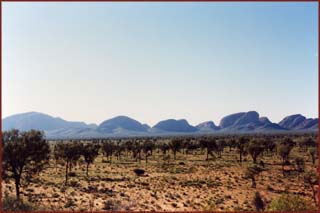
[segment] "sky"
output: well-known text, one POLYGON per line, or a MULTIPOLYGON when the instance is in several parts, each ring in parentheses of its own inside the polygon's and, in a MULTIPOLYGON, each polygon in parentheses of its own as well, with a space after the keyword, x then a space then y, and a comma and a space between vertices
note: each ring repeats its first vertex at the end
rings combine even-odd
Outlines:
POLYGON ((211 120, 218 124, 223 116, 233 113, 255 110, 262 116, 267 116, 272 122, 278 122, 287 115, 300 113, 307 117, 318 117, 318 6, 316 2, 300 3, 285 2, 279 3, 221 3, 208 2, 196 3, 122 2, 118 3, 52 2, 42 3, 2 2, 2 117, 24 112, 37 111, 68 120, 99 124, 104 120, 120 115, 125 115, 151 125, 168 118, 185 119, 192 125, 211 120))

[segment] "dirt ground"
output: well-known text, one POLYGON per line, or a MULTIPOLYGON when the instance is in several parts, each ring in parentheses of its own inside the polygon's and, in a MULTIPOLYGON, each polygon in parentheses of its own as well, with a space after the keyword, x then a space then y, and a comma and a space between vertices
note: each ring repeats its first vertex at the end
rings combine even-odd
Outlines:
MULTIPOLYGON (((287 189, 288 193, 298 194, 304 198, 312 202, 312 190, 304 185, 302 175, 288 174, 283 178, 281 161, 278 157, 265 155, 259 158, 265 162, 265 170, 256 178, 257 188, 251 188, 251 180, 245 179, 244 174, 247 165, 252 163, 250 156, 245 156, 246 161, 241 164, 237 161, 239 157, 237 151, 225 148, 221 158, 211 158, 207 162, 205 153, 200 150, 192 154, 177 153, 177 159, 173 160, 172 152, 170 161, 164 161, 162 153, 156 151, 149 157, 147 165, 143 159, 140 163, 132 159, 130 155, 124 156, 118 161, 114 156, 111 163, 101 154, 89 168, 89 177, 86 176, 85 163, 81 163, 73 168, 74 177, 69 177, 68 185, 65 187, 65 168, 61 164, 56 167, 53 159, 48 168, 41 172, 39 177, 28 184, 21 187, 22 198, 47 211, 60 211, 64 210, 81 211, 125 210, 136 211, 200 211, 204 210, 219 211, 246 211, 255 210, 252 202, 255 192, 259 191, 266 205, 274 198, 278 196, 287 189), (146 173, 142 176, 138 176, 132 171, 137 168, 144 169, 146 173)), ((2 183, 2 193, 15 194, 13 181, 2 183)), ((306 158, 306 170, 316 169, 316 165, 312 166, 310 159, 304 152, 298 153, 306 158)), ((285 169, 294 168, 289 166, 285 169)), ((294 152, 299 152, 297 148, 294 152)))

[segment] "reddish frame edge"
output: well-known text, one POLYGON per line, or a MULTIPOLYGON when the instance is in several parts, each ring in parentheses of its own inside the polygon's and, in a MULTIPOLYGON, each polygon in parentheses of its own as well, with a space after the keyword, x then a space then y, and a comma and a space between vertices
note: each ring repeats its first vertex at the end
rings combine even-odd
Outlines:
MULTIPOLYGON (((320 83, 319 66, 319 61, 320 57, 319 52, 320 47, 319 38, 320 34, 319 31, 320 27, 319 18, 320 5, 318 0, 263 0, 265 1, 257 0, 197 0, 199 1, 193 0, 140 0, 90 0, 30 0, 0 0, 0 116, 2 120, 2 57, 2 2, 317 2, 318 4, 318 118, 320 117, 320 103, 319 96, 320 88, 319 81, 320 83)), ((3 212, 2 209, 2 122, 0 122, 0 174, 0 213, 3 212)), ((317 171, 320 177, 320 159, 320 141, 318 135, 318 166, 317 171)), ((200 213, 205 211, 174 211, 173 213, 200 213)), ((69 213, 72 211, 43 211, 41 212, 60 213, 69 213)), ((318 180, 318 201, 320 201, 320 178, 318 180)), ((133 211, 114 211, 112 212, 125 213, 136 213, 133 211)), ((219 213, 248 213, 244 211, 232 212, 223 212, 219 211, 219 213)), ((155 213, 170 213, 170 211, 155 211, 155 213)), ((105 211, 91 211, 94 213, 105 213, 105 211)), ((314 213, 314 211, 304 211, 300 213, 314 213)), ((270 213, 285 212, 286 211, 270 211, 270 213)), ((318 120, 318 134, 320 129, 320 121, 318 120)), ((320 212, 320 202, 317 210, 320 212)), ((139 211, 144 213, 149 213, 149 211, 139 211)), ((22 213, 20 212, 12 212, 15 213, 22 213)), ((76 211, 73 212, 77 213, 76 211)))
POLYGON ((198 2, 196 3, 201 2, 318 2, 318 0, 0 0, 0 1, 5 2, 198 2))
MULTIPOLYGON (((2 121, 2 1, 0 1, 0 115, 2 121)), ((2 122, 0 122, 0 174, 1 172, 0 177, 0 213, 2 210, 2 122)))

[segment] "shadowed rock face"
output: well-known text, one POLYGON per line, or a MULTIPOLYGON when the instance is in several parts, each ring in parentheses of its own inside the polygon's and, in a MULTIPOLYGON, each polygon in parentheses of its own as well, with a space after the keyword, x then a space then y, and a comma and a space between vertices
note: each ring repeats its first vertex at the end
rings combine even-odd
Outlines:
POLYGON ((220 128, 213 123, 215 122, 209 121, 205 122, 204 122, 197 125, 196 128, 201 131, 206 131, 215 130, 219 130, 220 128))
POLYGON ((300 129, 318 128, 318 118, 314 119, 310 118, 305 120, 295 128, 300 129))
POLYGON ((239 113, 229 115, 223 118, 220 123, 220 127, 222 128, 226 128, 239 129, 239 130, 244 129, 252 130, 253 129, 257 126, 261 126, 263 124, 262 123, 259 119, 259 114, 255 111, 251 111, 247 112, 239 113))
POLYGON ((266 117, 262 117, 260 118, 258 113, 255 111, 248 111, 250 112, 238 113, 230 115, 229 115, 223 118, 220 123, 221 127, 221 131, 228 132, 228 131, 233 132, 248 132, 257 131, 261 132, 268 131, 274 131, 287 130, 277 124, 270 122, 268 118, 266 117))
POLYGON ((231 126, 241 117, 247 113, 244 112, 239 112, 241 113, 237 113, 226 116, 220 121, 220 125, 218 125, 222 128, 225 128, 231 126))
POLYGON ((266 117, 261 117, 260 116, 259 121, 264 124, 268 124, 273 123, 266 117))
POLYGON ((190 125, 189 124, 185 119, 177 120, 173 119, 169 119, 167 120, 161 121, 154 126, 153 125, 153 129, 157 129, 170 132, 194 132, 198 129, 190 125))
POLYGON ((293 129, 298 126, 307 119, 303 116, 299 114, 294 114, 296 115, 291 115, 286 117, 282 120, 279 123, 280 126, 288 129, 293 129))
POLYGON ((92 126, 88 125, 83 122, 73 122, 64 120, 60 118, 56 118, 43 113, 33 112, 26 112, 28 113, 23 113, 14 115, 7 117, 2 120, 2 129, 3 131, 12 129, 13 128, 18 129, 21 131, 26 131, 32 129, 37 129, 45 131, 49 130, 53 130, 67 128, 92 128, 92 126))
POLYGON ((318 119, 306 118, 300 114, 292 115, 285 117, 279 124, 273 123, 266 117, 260 117, 256 111, 249 111, 232 114, 224 117, 221 121, 218 127, 211 121, 201 123, 195 127, 191 125, 184 119, 179 120, 171 119, 161 121, 152 128, 146 124, 143 124, 138 121, 126 116, 120 116, 104 121, 98 126, 94 124, 87 124, 83 122, 73 122, 64 120, 60 118, 56 118, 42 113, 32 112, 18 114, 2 119, 2 130, 5 131, 14 128, 23 131, 34 129, 44 130, 47 138, 97 138, 115 136, 143 136, 172 135, 190 133, 196 134, 217 132, 230 133, 257 132, 290 131, 318 131, 318 119))
POLYGON ((282 120, 279 123, 280 126, 291 130, 299 130, 310 129, 314 129, 318 128, 318 119, 311 119, 313 118, 305 119, 307 118, 299 114, 294 114, 296 115, 291 115, 286 117, 282 120))
POLYGON ((118 116, 111 119, 105 121, 100 124, 97 129, 99 132, 110 133, 117 130, 118 129, 120 129, 132 131, 147 131, 148 127, 149 126, 144 125, 137 121, 126 116, 118 116))
POLYGON ((259 120, 259 114, 255 111, 250 111, 244 114, 238 119, 235 121, 233 125, 243 125, 251 123, 257 123, 261 122, 259 120))

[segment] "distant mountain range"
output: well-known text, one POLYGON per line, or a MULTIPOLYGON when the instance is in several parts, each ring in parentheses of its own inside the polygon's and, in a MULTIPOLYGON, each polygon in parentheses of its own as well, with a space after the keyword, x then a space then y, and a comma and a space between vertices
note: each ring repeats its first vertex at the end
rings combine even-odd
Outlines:
POLYGON ((14 128, 23 131, 34 129, 44 130, 47 138, 54 139, 79 138, 92 138, 115 137, 144 136, 178 135, 185 134, 199 134, 222 133, 258 133, 298 131, 318 131, 318 118, 307 118, 299 114, 291 115, 286 117, 278 123, 273 123, 266 117, 260 117, 256 111, 251 111, 247 112, 242 112, 229 115, 222 118, 218 126, 212 121, 207 121, 194 126, 190 125, 187 120, 183 119, 178 120, 170 119, 161 121, 152 127, 146 124, 143 124, 138 121, 126 116, 118 116, 104 121, 99 125, 80 122, 67 121, 60 118, 37 112, 30 112, 13 115, 2 119, 2 130, 6 131, 14 128))

